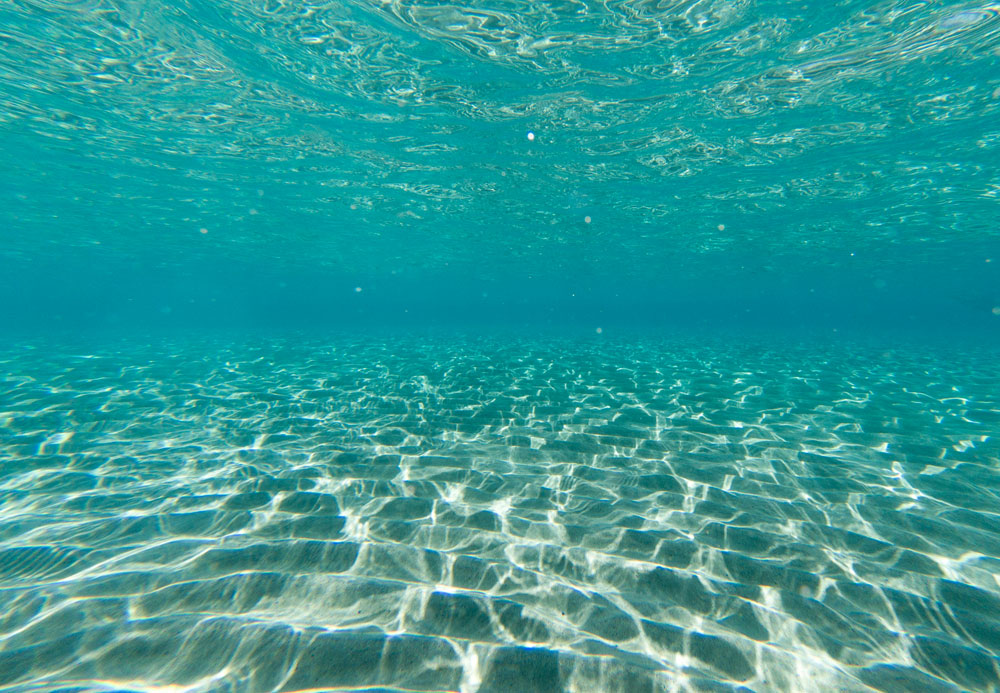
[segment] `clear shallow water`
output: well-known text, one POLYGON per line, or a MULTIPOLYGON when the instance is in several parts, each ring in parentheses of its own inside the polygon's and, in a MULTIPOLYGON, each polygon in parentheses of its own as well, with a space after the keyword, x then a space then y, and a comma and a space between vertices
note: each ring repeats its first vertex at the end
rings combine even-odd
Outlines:
POLYGON ((0 425, 0 686, 4 690, 283 690, 340 689, 501 691, 612 690, 988 691, 1000 689, 1000 383, 995 350, 691 339, 360 337, 299 338, 240 340, 197 338, 67 346, 43 341, 4 348, 0 425))
POLYGON ((1000 241, 997 233, 1000 145, 1000 10, 984 2, 841 2, 811 7, 795 1, 693 0, 526 3, 228 1, 26 0, 0 6, 0 130, 6 155, 0 163, 0 256, 8 269, 0 281, 4 314, 24 321, 22 303, 65 315, 67 295, 86 305, 92 325, 125 313, 156 315, 190 305, 227 317, 215 304, 279 302, 282 310, 310 300, 304 324, 353 309, 353 288, 384 300, 396 318, 416 296, 441 306, 447 296, 481 297, 485 313, 526 295, 545 294, 544 303, 577 310, 587 295, 630 306, 677 295, 696 311, 719 302, 739 316, 756 297, 772 310, 815 293, 819 312, 863 305, 892 320, 901 309, 997 330, 992 308, 1000 306, 1000 241))
POLYGON ((0 3, 0 684, 1 691, 681 691, 1000 691, 1000 232, 1000 5, 980 2, 677 0, 494 2, 251 0, 10 0, 0 3))

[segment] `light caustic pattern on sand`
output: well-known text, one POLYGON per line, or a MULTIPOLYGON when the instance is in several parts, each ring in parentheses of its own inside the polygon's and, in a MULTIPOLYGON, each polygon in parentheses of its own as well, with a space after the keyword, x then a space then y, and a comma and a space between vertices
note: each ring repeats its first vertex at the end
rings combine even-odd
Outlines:
POLYGON ((1000 641, 1000 383, 993 354, 920 352, 659 342, 445 340, 388 338, 137 345, 7 347, 0 359, 0 690, 149 690, 169 684, 185 690, 282 691, 343 688, 485 691, 704 690, 997 690, 1000 641))

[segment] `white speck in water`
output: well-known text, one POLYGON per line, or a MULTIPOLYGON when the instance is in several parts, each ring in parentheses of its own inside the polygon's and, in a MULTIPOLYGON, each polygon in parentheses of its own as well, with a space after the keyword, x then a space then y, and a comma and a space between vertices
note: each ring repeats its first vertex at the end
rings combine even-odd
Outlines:
POLYGON ((534 141, 535 137, 535 136, 534 132, 530 131, 527 134, 527 139, 530 141, 534 141))
POLYGON ((362 292, 362 287, 358 286, 357 285, 354 289, 355 292, 358 293, 362 292))
POLYGON ((595 331, 598 334, 602 334, 603 332, 603 328, 601 327, 597 327, 595 331))
POLYGON ((592 221, 592 220, 590 216, 585 216, 584 221, 586 224, 590 224, 592 221))

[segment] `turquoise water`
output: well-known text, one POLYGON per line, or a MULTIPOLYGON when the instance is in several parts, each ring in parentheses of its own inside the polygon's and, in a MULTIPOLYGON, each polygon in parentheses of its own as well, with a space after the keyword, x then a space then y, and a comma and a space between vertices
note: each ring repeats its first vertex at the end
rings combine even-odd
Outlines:
POLYGON ((1000 642, 1000 438, 1000 384, 995 351, 912 350, 778 341, 744 344, 709 339, 579 340, 558 339, 298 337, 262 339, 122 341, 72 348, 46 343, 3 351, 5 402, 0 417, 0 581, 3 690, 185 690, 654 691, 944 691, 997 689, 1000 642))
POLYGON ((526 3, 219 1, 27 0, 0 5, 0 127, 5 153, 0 168, 0 251, 5 322, 68 321, 134 324, 145 316, 270 322, 296 311, 295 323, 342 322, 367 309, 392 322, 419 311, 421 323, 460 314, 460 321, 546 322, 551 312, 588 322, 600 308, 644 325, 718 312, 722 322, 792 321, 815 315, 818 324, 947 321, 946 329, 998 329, 1000 256, 997 226, 1000 146, 1000 9, 977 2, 839 2, 822 5, 741 0, 692 0, 526 3))
POLYGON ((986 2, 799 3, 710 0, 431 3, 404 1, 5 0, 0 18, 0 691, 458 691, 462 693, 636 691, 1000 691, 1000 11, 986 2))

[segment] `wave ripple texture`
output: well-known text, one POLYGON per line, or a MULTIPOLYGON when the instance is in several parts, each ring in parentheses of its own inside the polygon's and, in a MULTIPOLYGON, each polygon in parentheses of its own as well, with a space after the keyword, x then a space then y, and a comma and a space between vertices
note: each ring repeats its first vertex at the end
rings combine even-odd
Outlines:
POLYGON ((497 279, 559 271, 637 274, 655 280, 682 255, 707 272, 719 254, 734 254, 763 274, 794 262, 797 253, 820 253, 819 265, 866 271, 885 282, 886 266, 932 265, 982 263, 999 241, 995 209, 1000 192, 1000 85, 996 73, 1000 32, 1000 4, 968 1, 919 2, 843 0, 834 3, 734 0, 612 0, 585 2, 370 0, 311 2, 300 0, 25 0, 0 4, 0 236, 6 262, 56 252, 100 258, 223 259, 376 274, 386 267, 471 271, 497 279))
POLYGON ((124 343, 94 351, 43 345, 0 351, 0 657, 0 690, 63 691, 120 690, 249 691, 362 690, 431 691, 987 691, 1000 689, 1000 382, 994 354, 795 346, 779 349, 716 342, 341 338, 330 341, 124 343))

